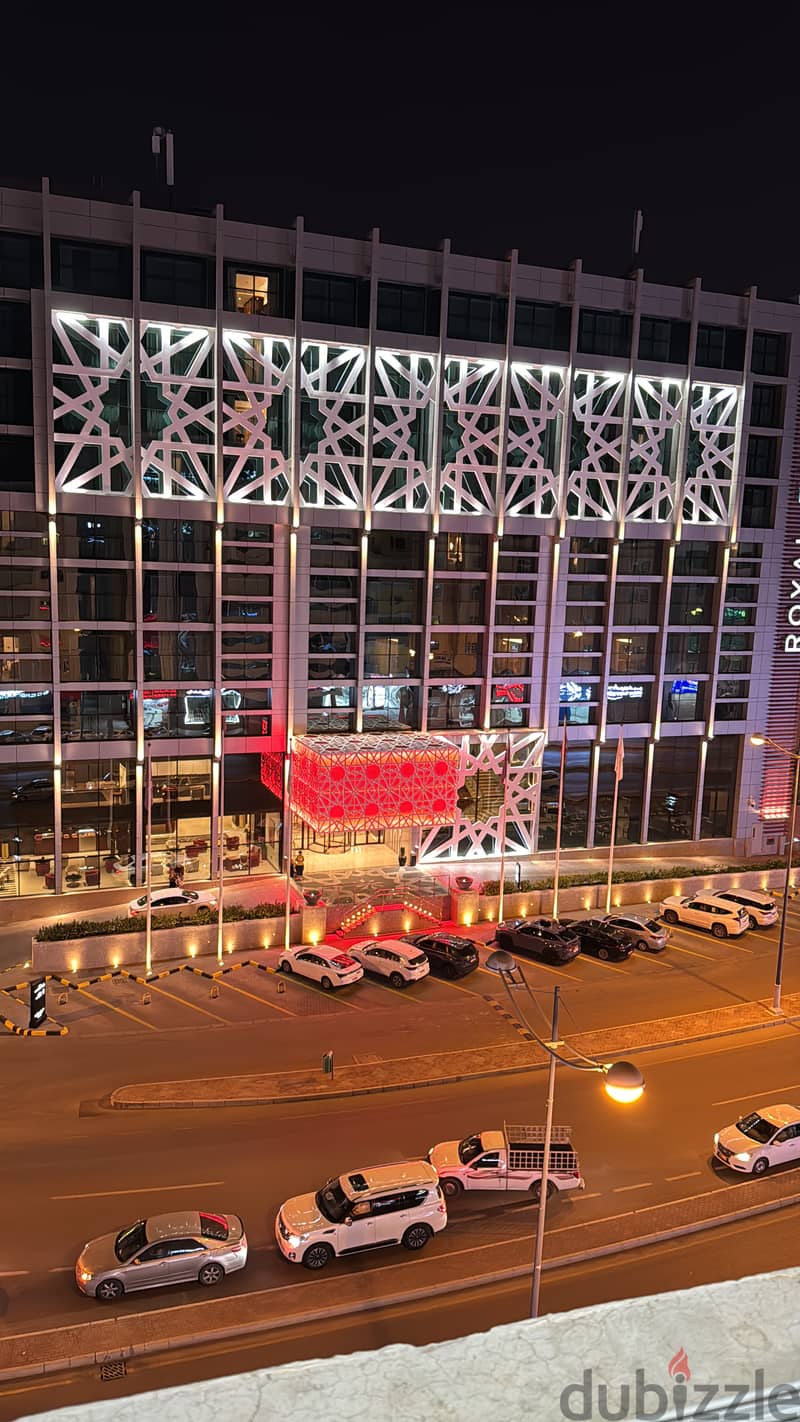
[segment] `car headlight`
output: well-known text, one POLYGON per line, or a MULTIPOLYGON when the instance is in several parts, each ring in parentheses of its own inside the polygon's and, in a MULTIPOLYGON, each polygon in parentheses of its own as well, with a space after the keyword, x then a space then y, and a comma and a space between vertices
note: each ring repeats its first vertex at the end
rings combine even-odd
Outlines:
POLYGON ((291 1247, 295 1249, 301 1245, 306 1236, 303 1236, 295 1234, 290 1234, 288 1237, 288 1242, 291 1247))
POLYGON ((715 1147, 718 1146, 720 1137, 719 1138, 719 1133, 715 1133, 713 1138, 715 1147))
POLYGON ((78 1268, 78 1277, 82 1283, 88 1283, 92 1277, 91 1271, 82 1268, 78 1268))
POLYGON ((735 1159, 742 1162, 748 1162, 751 1158, 751 1152, 741 1152, 736 1154, 735 1159))

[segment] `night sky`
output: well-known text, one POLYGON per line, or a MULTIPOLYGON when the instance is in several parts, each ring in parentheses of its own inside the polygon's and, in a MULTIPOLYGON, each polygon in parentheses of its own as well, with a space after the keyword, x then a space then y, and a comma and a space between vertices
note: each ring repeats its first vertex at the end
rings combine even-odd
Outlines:
POLYGON ((560 267, 580 255, 587 270, 621 276, 630 266, 633 210, 645 211, 640 260, 649 279, 683 282, 699 273, 708 287, 734 292, 757 283, 760 294, 795 300, 800 288, 798 66, 800 28, 787 7, 707 5, 541 5, 348 4, 217 7, 208 23, 202 6, 76 7, 71 21, 4 22, 0 182, 30 186, 45 172, 56 189, 123 201, 133 187, 157 204, 149 140, 155 123, 173 127, 176 147, 176 207, 202 210, 222 200, 229 215, 285 226, 300 212, 310 229, 361 236, 377 225, 385 240, 432 247, 448 234, 456 251, 499 257, 516 245, 523 260, 560 267))

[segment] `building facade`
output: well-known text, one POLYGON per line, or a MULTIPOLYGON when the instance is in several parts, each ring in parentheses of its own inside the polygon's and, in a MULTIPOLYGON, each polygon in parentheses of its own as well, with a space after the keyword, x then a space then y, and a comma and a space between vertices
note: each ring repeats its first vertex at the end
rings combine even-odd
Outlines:
POLYGON ((201 216, 70 198, 42 191, 0 190, 0 882, 7 896, 142 882, 148 815, 156 876, 179 860, 188 879, 230 874, 274 873, 300 845, 316 864, 370 844, 372 860, 437 862, 553 849, 561 749, 566 738, 562 844, 576 849, 609 845, 617 740, 625 742, 616 839, 622 847, 697 840, 778 849, 790 791, 789 762, 748 744, 755 729, 795 743, 800 679, 800 463, 796 435, 800 313, 792 304, 646 282, 641 271, 622 279, 492 260, 359 240, 236 223, 220 210, 201 216))

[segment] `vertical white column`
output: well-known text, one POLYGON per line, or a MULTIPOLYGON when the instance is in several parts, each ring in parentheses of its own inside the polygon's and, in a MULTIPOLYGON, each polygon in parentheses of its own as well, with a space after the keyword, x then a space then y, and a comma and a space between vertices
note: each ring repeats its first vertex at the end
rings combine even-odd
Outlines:
POLYGON ((57 494, 56 490, 54 436, 52 412, 53 396, 52 327, 53 296, 52 289, 52 265, 49 179, 42 178, 42 218, 44 313, 44 366, 47 397, 46 440, 46 459, 49 575, 50 581, 50 619, 53 719, 53 866, 55 893, 62 893, 62 765, 60 673, 58 560, 57 549, 57 494))
POLYGON ((223 442, 223 362, 224 358, 223 335, 224 311, 224 207, 218 203, 215 213, 215 474, 214 614, 213 744, 214 764, 219 770, 212 778, 210 874, 219 876, 218 933, 218 953, 221 963, 222 943, 222 884, 224 849, 224 723, 222 715, 222 585, 223 529, 225 517, 223 442))
POLYGON ((446 238, 442 243, 439 331, 434 407, 433 428, 430 470, 431 512, 431 531, 434 536, 439 533, 442 467, 442 442, 444 407, 445 367, 449 293, 449 261, 451 248, 450 239, 446 238))

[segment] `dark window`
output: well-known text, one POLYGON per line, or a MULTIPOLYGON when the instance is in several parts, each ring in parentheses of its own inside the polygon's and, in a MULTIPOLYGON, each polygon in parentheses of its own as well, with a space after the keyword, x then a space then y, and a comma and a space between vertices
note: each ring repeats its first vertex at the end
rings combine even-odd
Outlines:
POLYGON ((769 486, 759 485, 745 485, 742 506, 742 526, 746 528, 774 528, 774 516, 775 490, 769 486))
POLYGON ((751 426, 770 428, 781 428, 783 417, 783 402, 784 392, 782 386, 753 384, 752 391, 750 422, 751 426))
POLYGON ((31 357, 31 316, 29 304, 19 301, 0 301, 0 355, 20 358, 31 357))
POLYGON ((425 534, 392 529, 374 529, 369 538, 368 551, 368 565, 370 569, 384 568, 421 571, 425 568, 426 544, 425 534))
POLYGON ((700 740, 694 737, 674 738, 665 737, 654 747, 654 753, 648 842, 691 839, 695 804, 700 740))
POLYGON ((200 256, 149 251, 142 251, 142 297, 145 301, 167 304, 210 308, 214 303, 213 263, 210 259, 200 256))
POLYGON ((322 273, 306 272, 303 281, 303 320, 334 325, 357 326, 367 326, 369 322, 369 284, 356 278, 322 273))
POLYGON ((757 478, 777 478, 778 474, 779 452, 780 442, 776 437, 757 435, 750 435, 748 439, 746 463, 746 475, 757 478))
POLYGON ((662 570, 663 549, 665 545, 655 540, 626 539, 620 548, 617 569, 618 575, 659 576, 662 570))
POLYGON ((506 339, 507 302, 504 297, 458 292, 451 292, 449 296, 447 333, 450 338, 504 344, 506 339))
POLYGON ((25 425, 32 425, 32 372, 12 369, 0 369, 0 424, 25 425))
POLYGON ((514 344, 567 351, 569 347, 571 313, 568 307, 545 303, 519 300, 515 307, 514 344))
POLYGON ((686 364, 688 359, 690 323, 642 315, 640 323, 638 357, 643 360, 686 364))
POLYGON ((404 623, 419 624, 422 620, 422 580, 377 578, 371 577, 367 579, 366 606, 366 620, 368 624, 399 624, 404 623))
POLYGON ((440 292, 436 289, 413 285, 379 282, 377 296, 377 329, 435 336, 439 333, 440 292))
POLYGON ((32 490, 34 485, 34 453, 32 436, 0 435, 0 489, 21 492, 32 490))
POLYGON ((675 583, 672 589, 669 613, 669 624, 674 625, 710 625, 712 621, 712 614, 714 587, 710 584, 675 583))
POLYGON ((465 533, 440 533, 436 538, 434 560, 434 566, 437 571, 485 571, 488 551, 488 538, 485 534, 465 533))
POLYGON ((622 357, 629 357, 631 344, 631 317, 627 313, 581 309, 579 324, 578 349, 584 353, 622 357))
POLYGON ((127 299, 131 298, 132 282, 132 249, 125 247, 74 241, 54 237, 52 246, 53 266, 53 287, 57 290, 127 299))
POLYGON ((701 576, 709 576, 717 574, 718 554, 718 545, 701 541, 687 541, 677 547, 673 572, 676 577, 696 575, 701 576))
POLYGON ((27 234, 5 232, 0 234, 0 286, 22 289, 43 286, 42 242, 40 237, 27 234))
POLYGON ((751 366, 752 371, 757 374, 778 376, 786 374, 788 362, 788 353, 789 337, 783 333, 763 332, 755 331, 753 335, 751 366))
POLYGON ((292 275, 279 268, 243 263, 227 262, 225 266, 225 309, 233 311, 239 311, 249 315, 291 316, 292 275))
POLYGON ((742 370, 744 362, 745 332, 738 328, 699 324, 695 357, 695 365, 720 369, 742 370))

